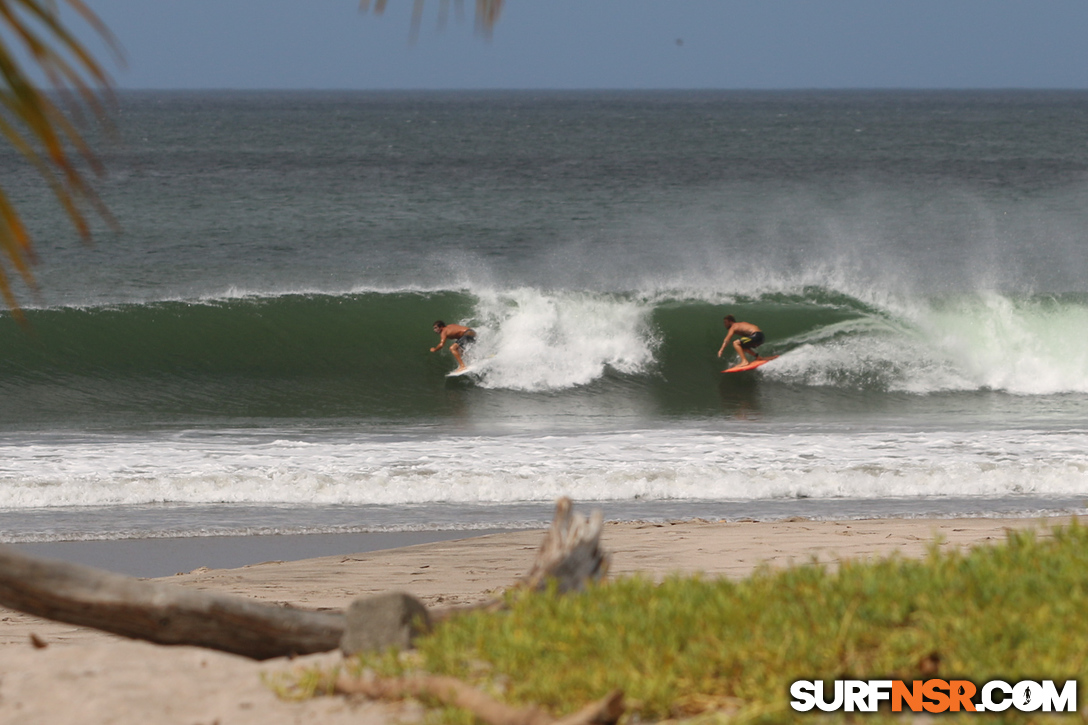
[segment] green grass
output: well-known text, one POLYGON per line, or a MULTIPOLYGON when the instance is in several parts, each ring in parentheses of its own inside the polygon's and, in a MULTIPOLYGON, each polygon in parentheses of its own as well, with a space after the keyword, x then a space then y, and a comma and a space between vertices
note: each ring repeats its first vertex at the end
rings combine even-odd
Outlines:
MULTIPOLYGON (((620 687, 633 709, 627 720, 649 721, 691 717, 760 722, 798 722, 814 719, 881 721, 892 714, 802 714, 789 710, 789 686, 795 679, 968 679, 979 684, 989 680, 1084 679, 1088 642, 1088 528, 1075 524, 1039 538, 1031 532, 1012 532, 1005 543, 964 552, 932 552, 925 560, 891 559, 874 563, 847 563, 835 571, 813 564, 777 571, 764 569, 741 581, 676 577, 657 583, 638 577, 610 581, 577 595, 511 593, 506 611, 458 616, 417 642, 418 652, 404 658, 388 653, 361 659, 359 664, 389 675, 419 670, 456 676, 495 692, 510 704, 539 704, 559 717, 620 687)), ((1030 722, 1041 716, 1009 710, 1002 714, 939 716, 977 721, 1030 722)), ((472 722, 466 714, 446 711, 445 721, 472 722)))

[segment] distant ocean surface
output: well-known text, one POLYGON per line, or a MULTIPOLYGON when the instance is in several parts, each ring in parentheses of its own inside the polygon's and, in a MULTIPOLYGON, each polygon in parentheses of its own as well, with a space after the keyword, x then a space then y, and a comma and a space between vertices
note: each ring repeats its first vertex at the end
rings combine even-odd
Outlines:
POLYGON ((560 495, 615 519, 945 516, 1005 516, 1085 512, 1088 476, 1088 92, 179 93, 124 92, 114 114, 115 134, 94 140, 107 170, 99 191, 123 229, 100 228, 92 248, 79 243, 46 188, 4 147, 4 186, 27 217, 38 244, 40 293, 25 294, 29 331, 0 312, 0 542, 34 542, 190 536, 516 528, 543 525, 560 495), (753 374, 721 375, 733 357, 717 358, 729 313, 766 331, 763 353, 782 356, 753 374), (436 318, 477 328, 477 375, 447 379, 455 363, 430 328, 436 318))

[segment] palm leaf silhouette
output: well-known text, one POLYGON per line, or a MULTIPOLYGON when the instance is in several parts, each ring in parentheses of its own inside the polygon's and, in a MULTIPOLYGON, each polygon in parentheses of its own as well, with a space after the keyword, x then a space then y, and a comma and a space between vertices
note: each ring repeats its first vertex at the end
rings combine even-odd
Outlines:
MULTIPOLYGON (((504 0, 475 0, 475 21, 477 30, 485 36, 490 36, 492 30, 500 15, 504 0)), ((425 0, 413 0, 413 6, 411 26, 411 37, 413 41, 417 38, 422 19, 425 0)), ((450 0, 439 0, 439 27, 443 28, 448 17, 450 0)), ((374 0, 373 8, 376 15, 381 15, 386 10, 387 0, 374 0)), ((371 10, 372 0, 360 0, 360 10, 365 13, 371 10)), ((463 8, 464 0, 455 0, 456 9, 459 17, 463 17, 464 12, 463 8)))
MULTIPOLYGON (((91 234, 88 209, 113 225, 113 219, 94 191, 88 175, 101 173, 101 166, 77 128, 87 110, 104 122, 112 84, 102 67, 61 21, 61 7, 66 6, 87 22, 121 59, 119 45, 106 28, 82 0, 0 0, 0 135, 29 162, 48 185, 80 236, 89 241, 91 234), (36 67, 50 83, 52 94, 35 86, 25 65, 36 67), (25 61, 16 54, 21 49, 25 61)), ((12 280, 19 277, 31 290, 36 289, 30 266, 35 260, 29 230, 0 186, 0 295, 18 319, 22 319, 12 280)))

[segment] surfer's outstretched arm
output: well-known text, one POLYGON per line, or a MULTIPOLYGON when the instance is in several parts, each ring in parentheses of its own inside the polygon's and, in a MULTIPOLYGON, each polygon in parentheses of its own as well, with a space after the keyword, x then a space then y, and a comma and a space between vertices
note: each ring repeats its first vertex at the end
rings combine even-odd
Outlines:
POLYGON ((728 343, 733 334, 733 330, 730 329, 723 342, 721 347, 718 352, 718 358, 722 357, 728 343))

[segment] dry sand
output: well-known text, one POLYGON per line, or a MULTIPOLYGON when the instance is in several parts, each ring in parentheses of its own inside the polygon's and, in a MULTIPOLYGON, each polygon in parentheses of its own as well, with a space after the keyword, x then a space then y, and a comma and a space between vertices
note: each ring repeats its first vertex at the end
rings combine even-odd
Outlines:
MULTIPOLYGON (((331 697, 297 704, 278 700, 262 681, 262 674, 275 675, 318 662, 337 662, 337 653, 261 663, 198 648, 155 646, 0 609, 0 724, 82 724, 276 725, 291 723, 386 723, 418 720, 417 706, 356 702, 331 697), (31 634, 48 646, 32 647, 31 634)), ((670 524, 616 523, 606 525, 601 543, 613 554, 611 575, 641 573, 658 579, 668 574, 701 572, 709 576, 743 577, 764 562, 774 567, 817 560, 826 562, 891 555, 920 556, 937 536, 945 547, 1001 542, 1010 528, 1045 527, 1068 522, 1064 519, 894 519, 835 522, 791 521, 758 523, 684 522, 670 524)), ((394 590, 408 591, 432 607, 468 603, 490 597, 529 570, 543 532, 521 531, 372 552, 285 562, 270 562, 234 569, 203 569, 160 579, 181 585, 311 608, 345 608, 355 597, 394 590)))

